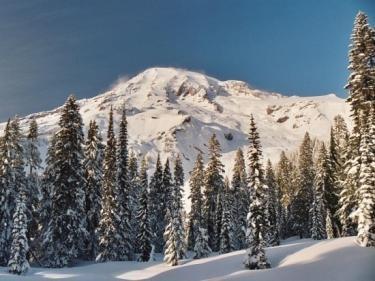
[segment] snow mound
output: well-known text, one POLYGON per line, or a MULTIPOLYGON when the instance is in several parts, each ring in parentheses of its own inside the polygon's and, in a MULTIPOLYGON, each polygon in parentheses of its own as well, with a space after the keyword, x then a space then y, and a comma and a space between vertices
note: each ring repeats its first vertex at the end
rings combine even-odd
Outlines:
POLYGON ((319 280, 326 281, 375 281, 375 249, 359 247, 354 241, 354 237, 336 239, 320 241, 315 241, 307 239, 299 240, 289 239, 279 246, 267 248, 267 254, 273 268, 265 270, 251 271, 243 269, 242 261, 245 255, 245 250, 222 255, 217 255, 198 260, 182 260, 179 266, 173 267, 168 266, 159 261, 146 263, 132 262, 112 262, 96 264, 86 263, 72 268, 54 269, 48 269, 32 268, 27 275, 21 277, 8 274, 5 268, 0 268, 0 279, 9 281, 16 280, 50 280, 55 279, 89 281, 104 280, 108 281, 123 280, 183 281, 215 280, 258 281, 315 281, 319 280))

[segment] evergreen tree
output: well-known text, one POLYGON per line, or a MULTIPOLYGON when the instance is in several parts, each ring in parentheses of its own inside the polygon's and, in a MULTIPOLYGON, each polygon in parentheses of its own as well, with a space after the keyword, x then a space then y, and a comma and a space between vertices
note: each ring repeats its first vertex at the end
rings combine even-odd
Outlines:
POLYGON ((262 154, 259 136, 252 114, 250 120, 249 147, 248 156, 249 164, 249 178, 248 180, 251 197, 248 216, 247 217, 247 235, 248 249, 246 255, 245 262, 244 260, 245 267, 251 270, 256 269, 262 269, 271 267, 266 258, 264 247, 266 243, 265 238, 266 232, 269 226, 267 208, 266 208, 268 188, 265 184, 264 179, 264 174, 261 162, 262 154))
POLYGON ((163 250, 163 246, 164 242, 163 238, 164 226, 164 215, 165 217, 164 209, 165 211, 164 202, 163 177, 163 171, 159 155, 158 154, 155 171, 150 181, 149 189, 150 189, 149 197, 150 201, 149 204, 150 222, 152 237, 152 244, 155 248, 155 252, 161 253, 163 250))
POLYGON ((89 259, 95 259, 98 253, 98 234, 97 229, 99 225, 101 205, 101 189, 103 176, 103 172, 102 168, 103 160, 104 147, 102 143, 102 138, 99 131, 98 126, 95 121, 90 121, 87 137, 84 150, 85 159, 83 164, 84 168, 86 202, 85 207, 87 219, 87 223, 88 239, 86 243, 86 247, 87 251, 86 256, 89 259))
POLYGON ((166 226, 168 220, 167 215, 167 210, 171 210, 173 198, 172 199, 173 185, 173 181, 171 172, 170 167, 169 160, 167 157, 167 159, 164 166, 162 180, 163 188, 163 192, 162 197, 164 202, 163 204, 164 208, 163 211, 163 215, 165 219, 165 224, 166 226))
POLYGON ((349 67, 350 73, 346 87, 349 91, 349 96, 347 100, 351 107, 352 115, 354 122, 354 126, 352 134, 350 137, 347 151, 345 167, 345 179, 343 189, 340 195, 340 208, 339 212, 342 225, 342 231, 344 236, 354 234, 357 223, 356 218, 359 218, 358 213, 354 216, 351 216, 354 210, 358 210, 359 206, 358 204, 362 199, 358 197, 362 193, 357 191, 362 189, 362 185, 367 186, 369 183, 362 179, 368 172, 363 172, 363 168, 369 165, 371 162, 363 152, 368 144, 366 133, 367 122, 363 121, 369 116, 371 107, 375 99, 375 69, 374 65, 375 57, 375 31, 369 26, 367 17, 364 13, 359 12, 356 17, 352 34, 349 55, 349 67), (365 136, 365 140, 361 139, 365 136))
POLYGON ((145 157, 142 161, 140 173, 140 192, 141 192, 136 219, 139 224, 137 235, 137 240, 138 242, 140 255, 138 260, 142 262, 146 262, 150 260, 151 246, 151 234, 149 218, 148 201, 149 203, 148 188, 148 184, 147 165, 145 157))
POLYGON ((311 204, 313 200, 313 195, 314 173, 312 151, 312 143, 310 137, 307 132, 299 149, 298 166, 298 188, 296 192, 295 201, 294 199, 292 209, 294 220, 294 228, 301 238, 306 237, 310 237, 311 219, 311 204))
POLYGON ((326 235, 327 239, 333 239, 334 237, 334 233, 332 223, 331 214, 329 210, 327 212, 325 224, 326 226, 325 232, 326 230, 326 235))
POLYGON ((49 250, 45 254, 46 266, 55 267, 63 267, 71 264, 74 259, 83 252, 84 242, 87 236, 86 226, 85 205, 84 179, 82 162, 84 157, 83 152, 83 142, 82 119, 79 111, 79 107, 74 97, 70 96, 63 107, 59 122, 59 129, 55 140, 53 172, 51 176, 51 180, 53 185, 53 192, 51 195, 51 202, 52 206, 48 224, 43 234, 43 243, 42 247, 49 250))
POLYGON ((314 183, 314 188, 312 210, 312 224, 311 235, 313 239, 317 240, 326 239, 325 217, 326 219, 326 207, 324 197, 325 193, 327 193, 327 188, 329 185, 328 167, 327 154, 324 144, 322 144, 319 152, 316 173, 314 183))
POLYGON ((205 177, 204 182, 205 186, 204 193, 204 215, 207 227, 210 248, 217 252, 219 243, 216 239, 220 230, 220 218, 217 217, 218 214, 222 214, 216 209, 220 208, 218 200, 220 194, 223 188, 224 183, 223 180, 223 171, 224 173, 223 165, 220 160, 221 156, 221 151, 220 144, 217 139, 215 134, 213 134, 209 141, 209 151, 210 155, 206 170, 205 171, 205 177))
POLYGON ((27 136, 27 140, 25 150, 25 167, 27 171, 28 190, 28 202, 31 203, 27 207, 30 211, 31 217, 27 220, 31 222, 28 228, 28 234, 31 240, 35 240, 38 234, 39 215, 40 211, 40 202, 42 198, 40 183, 40 180, 38 175, 38 171, 41 167, 42 160, 41 159, 38 147, 38 126, 36 120, 32 119, 29 126, 29 131, 27 136))
POLYGON ((235 163, 233 169, 233 174, 231 183, 233 196, 232 216, 234 228, 234 243, 235 249, 243 249, 246 245, 246 218, 250 201, 250 194, 247 185, 247 178, 245 166, 245 162, 244 158, 243 151, 239 148, 236 153, 235 163))
POLYGON ((113 125, 113 111, 111 107, 109 118, 109 122, 107 136, 107 142, 104 153, 102 195, 102 199, 100 217, 98 230, 99 242, 99 253, 95 260, 99 262, 124 260, 121 252, 122 248, 123 238, 121 230, 119 226, 122 215, 121 195, 119 191, 116 182, 117 163, 116 160, 116 140, 113 125))
POLYGON ((268 196, 267 205, 269 217, 269 222, 270 226, 267 232, 267 241, 269 245, 274 246, 279 245, 280 243, 279 231, 280 227, 280 207, 281 209, 278 193, 278 187, 276 181, 274 172, 270 160, 268 160, 266 169, 265 182, 268 187, 268 196))
POLYGON ((30 202, 27 191, 27 181, 25 172, 24 155, 24 150, 21 141, 21 134, 19 120, 17 117, 9 123, 9 137, 10 145, 9 153, 11 182, 14 189, 12 200, 8 206, 12 206, 12 210, 10 214, 11 218, 8 222, 11 229, 11 235, 9 238, 8 244, 10 248, 8 265, 10 273, 20 274, 24 273, 28 270, 29 266, 27 258, 29 241, 27 233, 31 217, 30 202))
POLYGON ((202 192, 204 185, 204 167, 202 154, 198 153, 193 169, 190 174, 189 184, 190 186, 190 193, 189 198, 191 202, 191 207, 189 215, 189 223, 187 232, 188 234, 188 249, 193 250, 198 233, 199 227, 203 227, 204 223, 203 221, 203 217, 202 202, 203 204, 202 196, 202 192))
POLYGON ((130 194, 129 198, 130 202, 130 206, 131 222, 130 221, 132 232, 132 238, 134 250, 135 253, 139 253, 139 245, 136 236, 139 231, 138 227, 139 223, 136 217, 138 212, 140 201, 142 194, 140 184, 140 180, 138 172, 138 161, 136 156, 133 151, 130 154, 129 158, 128 177, 130 189, 130 194))
POLYGON ((16 191, 14 169, 14 165, 13 165, 15 156, 14 141, 14 136, 12 128, 13 127, 10 120, 8 120, 1 143, 1 165, 0 174, 1 178, 0 185, 0 224, 0 266, 6 266, 9 258, 11 233, 12 229, 12 215, 14 212, 16 206, 15 202, 16 196, 16 191))
POLYGON ((186 247, 185 242, 185 236, 183 220, 182 215, 183 207, 182 196, 184 181, 184 173, 183 168, 182 161, 179 154, 178 154, 175 160, 174 171, 174 182, 172 188, 173 188, 172 192, 174 196, 175 207, 177 224, 177 244, 178 258, 181 259, 185 256, 186 247))
POLYGON ((375 58, 375 31, 369 26, 367 17, 364 13, 359 12, 356 17, 352 34, 349 55, 349 69, 350 73, 346 87, 349 91, 349 95, 347 102, 351 105, 352 117, 354 121, 353 134, 361 133, 361 126, 364 125, 361 121, 362 116, 368 116, 371 106, 371 102, 375 102, 375 68, 374 64, 375 58))
POLYGON ((117 153, 117 174, 116 176, 117 180, 116 187, 118 194, 114 199, 119 202, 118 224, 119 230, 118 228, 119 233, 122 238, 121 243, 118 248, 120 260, 132 260, 133 258, 132 233, 133 231, 131 227, 131 205, 130 195, 131 189, 129 180, 128 159, 128 135, 126 113, 125 109, 123 109, 120 123, 117 153))
MULTIPOLYGON (((49 226, 50 216, 52 212, 52 196, 54 193, 54 179, 55 175, 56 154, 55 152, 57 135, 56 132, 51 138, 50 143, 48 147, 46 159, 46 166, 44 170, 42 179, 41 184, 41 191, 42 199, 40 203, 39 224, 39 239, 50 238, 44 235, 47 231, 49 226)), ((37 241, 38 248, 36 253, 43 263, 48 263, 48 257, 47 253, 50 253, 54 251, 52 243, 43 243, 43 241, 37 241)))
POLYGON ((358 223, 358 229, 357 242, 364 247, 375 247, 375 102, 374 100, 370 116, 372 118, 364 117, 363 122, 367 124, 362 126, 363 130, 363 134, 361 138, 360 149, 360 160, 361 164, 359 168, 359 186, 356 192, 356 198, 358 198, 358 208, 352 215, 358 223))
POLYGON ((233 225, 233 219, 231 210, 233 205, 232 191, 230 190, 229 179, 225 177, 224 188, 222 194, 222 222, 220 236, 220 253, 229 253, 235 249, 233 241, 234 240, 233 225))
POLYGON ((198 259, 206 257, 208 257, 210 254, 212 252, 210 246, 209 248, 207 231, 205 228, 199 227, 196 236, 194 246, 194 259, 198 259))
POLYGON ((167 217, 169 221, 165 229, 164 236, 165 241, 165 245, 164 262, 168 264, 169 265, 174 266, 178 265, 178 255, 177 242, 178 238, 177 227, 178 222, 175 215, 176 212, 172 212, 169 208, 167 211, 166 217, 167 217))
POLYGON ((283 150, 280 155, 280 159, 277 165, 276 172, 276 182, 279 190, 280 210, 280 224, 279 229, 280 233, 280 237, 284 238, 284 239, 292 235, 295 235, 293 228, 294 221, 291 210, 291 206, 295 199, 296 188, 297 184, 297 170, 291 162, 286 155, 283 150))
POLYGON ((18 189, 17 202, 15 211, 13 215, 13 226, 11 239, 11 243, 10 258, 8 264, 10 274, 11 273, 20 275, 26 273, 29 268, 29 263, 27 259, 27 255, 29 250, 28 235, 27 236, 28 228, 28 220, 27 216, 30 211, 27 206, 27 202, 31 199, 27 199, 27 195, 25 182, 20 182, 18 189))

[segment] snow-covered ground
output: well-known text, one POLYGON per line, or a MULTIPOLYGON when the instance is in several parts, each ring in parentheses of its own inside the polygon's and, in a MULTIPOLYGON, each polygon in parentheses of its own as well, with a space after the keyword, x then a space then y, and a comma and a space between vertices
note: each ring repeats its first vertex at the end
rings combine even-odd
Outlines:
POLYGON ((93 281, 132 280, 179 281, 217 280, 260 281, 375 281, 375 248, 360 248, 354 241, 352 237, 320 241, 315 241, 307 239, 300 240, 291 239, 284 241, 281 246, 267 248, 267 254, 272 265, 272 269, 255 271, 245 270, 241 264, 246 251, 239 251, 222 255, 215 255, 208 258, 197 260, 188 259, 181 261, 179 266, 173 267, 168 266, 159 261, 146 263, 132 262, 112 262, 96 264, 92 263, 81 264, 71 268, 56 269, 32 268, 26 276, 16 276, 8 274, 6 268, 0 268, 0 280, 25 280, 29 281, 38 280, 52 280, 56 279, 67 280, 93 281))

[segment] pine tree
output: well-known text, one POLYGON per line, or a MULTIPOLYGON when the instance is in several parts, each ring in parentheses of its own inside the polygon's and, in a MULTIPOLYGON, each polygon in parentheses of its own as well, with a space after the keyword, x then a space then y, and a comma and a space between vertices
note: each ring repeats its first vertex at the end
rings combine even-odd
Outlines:
POLYGON ((40 207, 40 202, 42 198, 40 182, 38 171, 41 167, 42 159, 41 161, 40 153, 38 147, 38 126, 36 120, 32 119, 29 126, 29 130, 26 143, 25 150, 25 167, 27 171, 28 198, 31 198, 27 201, 31 204, 27 207, 29 208, 31 217, 27 220, 31 222, 28 228, 28 234, 31 240, 35 240, 38 234, 38 230, 40 207))
POLYGON ((326 237, 325 219, 326 215, 326 208, 324 196, 327 192, 327 188, 329 185, 328 167, 327 154, 324 143, 320 147, 318 158, 316 173, 314 183, 314 188, 312 210, 312 224, 311 235, 313 239, 318 240, 325 239, 326 237))
POLYGON ((363 130, 363 134, 361 138, 360 149, 360 160, 361 164, 359 168, 359 186, 356 192, 356 198, 358 198, 358 208, 352 215, 358 223, 358 229, 357 240, 358 244, 364 247, 375 247, 375 102, 374 100, 371 112, 371 118, 365 117, 361 121, 367 125, 362 125, 363 130))
POLYGON ((233 240, 234 240, 233 224, 232 209, 233 203, 232 192, 230 189, 229 179, 225 177, 224 188, 222 194, 222 222, 220 236, 220 253, 229 253, 235 249, 233 240))
POLYGON ((29 247, 29 240, 27 235, 28 227, 31 218, 30 201, 30 197, 28 197, 27 188, 27 181, 25 172, 24 157, 24 150, 21 141, 21 134, 20 130, 19 119, 16 117, 10 124, 10 140, 11 148, 10 153, 12 181, 15 192, 15 206, 12 213, 11 212, 12 220, 8 222, 11 226, 11 235, 9 243, 10 245, 10 255, 8 265, 10 272, 16 274, 23 274, 28 270, 29 266, 27 258, 29 247))
POLYGON ((140 186, 140 180, 138 172, 138 160, 134 152, 132 151, 129 156, 128 178, 129 182, 130 190, 130 194, 129 198, 130 202, 130 214, 131 219, 130 223, 132 231, 131 236, 132 234, 133 247, 135 253, 139 253, 139 245, 136 236, 139 231, 138 227, 139 223, 136 218, 139 207, 141 197, 142 193, 140 186))
POLYGON ((296 184, 297 176, 297 169, 293 166, 291 162, 286 155, 283 150, 280 155, 280 158, 276 168, 276 181, 278 188, 279 192, 280 208, 280 237, 285 239, 290 236, 295 234, 293 230, 293 217, 291 211, 291 207, 292 203, 295 199, 296 184))
POLYGON ((27 195, 25 182, 20 182, 18 189, 18 193, 16 207, 15 211, 13 215, 13 226, 11 239, 11 243, 10 258, 8 264, 10 274, 11 273, 20 275, 26 273, 30 267, 27 259, 27 255, 29 250, 28 235, 27 236, 28 228, 28 220, 29 220, 27 216, 30 211, 27 206, 27 202, 31 199, 28 199, 27 195))
POLYGON ((119 225, 120 218, 122 218, 122 208, 120 198, 120 194, 117 187, 116 180, 117 165, 116 158, 116 140, 113 125, 113 111, 111 107, 109 118, 109 122, 107 136, 107 142, 104 153, 103 179, 102 192, 102 200, 98 232, 99 240, 99 253, 96 258, 96 261, 101 262, 122 260, 123 257, 120 252, 123 237, 119 225))
POLYGON ((270 227, 267 231, 267 241, 269 245, 274 246, 279 245, 280 243, 279 231, 280 227, 280 207, 281 209, 278 192, 278 187, 276 181, 274 172, 272 167, 272 163, 268 160, 266 169, 265 182, 268 187, 268 195, 267 206, 268 210, 270 227))
POLYGON ((220 144, 217 139, 215 134, 213 134, 209 141, 209 151, 210 155, 208 163, 205 172, 205 177, 204 182, 205 186, 204 193, 204 215, 207 227, 210 248, 214 250, 214 251, 218 251, 219 241, 217 241, 218 235, 220 232, 220 218, 217 217, 218 213, 220 215, 222 214, 216 209, 220 208, 218 200, 220 194, 223 188, 224 183, 223 180, 223 165, 220 160, 221 156, 221 151, 220 144))
POLYGON ((118 194, 114 199, 119 202, 118 225, 119 229, 118 230, 121 237, 121 243, 118 248, 120 260, 132 260, 133 258, 132 234, 133 230, 131 228, 131 205, 130 195, 131 189, 129 180, 128 159, 128 135, 126 113, 125 109, 123 109, 120 123, 117 153, 117 173, 116 178, 117 180, 116 187, 118 194))
MULTIPOLYGON (((54 179, 55 175, 56 154, 55 152, 57 135, 56 132, 51 138, 48 148, 45 163, 46 161, 46 166, 44 170, 42 179, 41 184, 41 194, 42 196, 39 217, 39 225, 40 230, 38 231, 40 235, 39 240, 46 238, 49 239, 50 237, 46 234, 49 226, 50 216, 52 212, 52 196, 54 193, 54 179)), ((48 257, 47 253, 52 253, 54 250, 52 243, 43 243, 43 240, 37 243, 38 248, 36 253, 40 259, 44 263, 48 263, 48 257)))
POLYGON ((165 229, 164 236, 165 241, 165 245, 164 262, 168 264, 169 265, 174 266, 178 265, 178 259, 177 238, 177 222, 175 217, 173 213, 170 212, 170 208, 169 210, 168 208, 166 217, 170 220, 169 221, 165 229))
POLYGON ((243 249, 246 245, 246 218, 250 201, 250 194, 247 185, 247 178, 245 166, 245 162, 244 158, 243 151, 239 148, 236 153, 235 163, 233 169, 233 174, 231 183, 233 196, 232 216, 234 228, 234 239, 235 249, 243 249))
POLYGON ((84 211, 85 201, 83 166, 83 142, 82 119, 79 111, 79 107, 74 97, 70 96, 64 106, 60 117, 59 124, 60 129, 56 135, 54 153, 54 160, 56 161, 53 165, 54 170, 51 179, 53 186, 53 192, 51 195, 51 200, 52 206, 48 225, 43 234, 43 247, 50 250, 45 252, 46 266, 53 267, 61 267, 70 265, 75 258, 83 252, 84 246, 84 242, 87 236, 85 209, 84 211))
POLYGON ((342 229, 341 236, 349 236, 356 235, 357 229, 357 224, 350 215, 358 208, 358 198, 356 198, 356 189, 358 188, 359 174, 360 161, 359 152, 359 146, 360 134, 353 131, 349 138, 346 156, 346 161, 344 165, 344 174, 345 176, 339 198, 339 209, 337 212, 339 216, 342 229))
POLYGON ((174 196, 175 209, 176 213, 177 227, 177 245, 176 243, 178 254, 178 258, 181 259, 185 257, 186 246, 185 243, 185 238, 184 225, 182 215, 183 207, 182 196, 184 181, 184 173, 183 168, 182 161, 179 154, 178 154, 175 160, 174 171, 174 180, 172 188, 173 188, 172 192, 174 196))
POLYGON ((334 237, 334 233, 332 223, 331 214, 329 210, 328 210, 326 215, 326 219, 325 223, 326 227, 325 232, 326 230, 326 235, 327 239, 333 239, 334 237))
POLYGON ((194 254, 193 258, 196 259, 205 258, 203 257, 208 257, 210 254, 212 252, 210 246, 209 248, 207 231, 205 228, 201 227, 199 227, 197 231, 197 232, 194 245, 194 254))
POLYGON ((249 147, 248 156, 249 164, 249 178, 248 180, 251 197, 248 216, 247 217, 247 235, 248 249, 246 255, 245 262, 244 260, 245 267, 251 270, 269 268, 270 266, 267 260, 264 248, 266 243, 265 240, 267 230, 269 226, 266 204, 268 189, 264 181, 264 174, 261 162, 262 154, 259 136, 252 114, 250 120, 249 147))
POLYGON ((11 233, 12 229, 12 215, 14 212, 16 206, 15 202, 16 196, 16 190, 14 174, 14 168, 13 166, 15 153, 14 144, 14 136, 13 136, 11 120, 8 120, 1 143, 1 165, 0 174, 1 178, 0 185, 0 221, 1 225, 0 230, 0 266, 6 266, 9 258, 11 233))
POLYGON ((375 102, 375 69, 374 65, 375 57, 375 31, 369 26, 367 17, 364 13, 359 12, 356 17, 352 34, 349 55, 349 69, 350 73, 347 85, 344 87, 349 90, 349 95, 347 102, 351 105, 352 117, 354 122, 353 134, 361 133, 361 126, 364 125, 361 121, 362 116, 368 116, 371 106, 371 102, 375 102))
POLYGON ((155 252, 161 253, 163 250, 164 241, 163 238, 163 234, 165 226, 164 221, 165 213, 164 200, 163 179, 163 171, 159 155, 158 154, 155 171, 150 181, 149 189, 150 189, 149 197, 150 201, 149 204, 150 222, 152 237, 152 244, 155 248, 155 252))
POLYGON ((165 219, 165 224, 166 226, 168 220, 167 215, 167 210, 171 210, 173 198, 172 197, 173 185, 173 181, 171 172, 170 167, 169 160, 167 157, 167 159, 164 166, 162 180, 163 188, 163 192, 162 196, 163 200, 163 216, 165 219))
POLYGON ((91 260, 95 259, 98 253, 98 238, 99 240, 97 229, 99 225, 101 205, 101 189, 103 177, 103 172, 102 168, 103 160, 104 147, 102 143, 102 138, 99 131, 98 126, 95 121, 90 121, 87 137, 84 150, 85 159, 83 164, 84 168, 86 202, 85 207, 87 219, 87 223, 88 239, 86 243, 87 252, 85 257, 91 260))
POLYGON ((307 132, 304 137, 303 141, 299 149, 298 166, 298 190, 297 188, 295 199, 293 203, 292 209, 294 220, 294 228, 301 238, 306 237, 310 237, 311 218, 311 214, 310 212, 313 199, 314 170, 313 166, 312 147, 312 143, 310 137, 307 132))
POLYGON ((370 112, 371 107, 375 99, 375 69, 374 65, 375 57, 375 31, 368 24, 367 16, 360 11, 356 17, 352 34, 349 55, 349 67, 350 73, 346 87, 349 91, 349 96, 347 100, 351 107, 352 115, 354 122, 354 126, 352 134, 349 139, 349 143, 347 151, 345 167, 345 179, 343 189, 340 195, 340 208, 339 212, 342 225, 342 231, 344 236, 354 234, 357 222, 355 219, 359 217, 357 212, 357 216, 351 216, 354 210, 358 210, 361 199, 358 190, 362 189, 362 184, 367 185, 361 177, 369 172, 363 172, 362 167, 367 166, 369 162, 367 155, 363 155, 363 151, 366 150, 367 143, 366 130, 367 122, 364 122, 370 112), (365 140, 361 139, 365 136, 365 140))
POLYGON ((149 218, 148 201, 149 203, 148 188, 148 184, 147 165, 145 157, 142 161, 140 173, 140 192, 141 192, 136 219, 139 224, 137 235, 137 240, 138 242, 140 255, 138 260, 142 262, 146 262, 150 260, 151 246, 151 234, 149 218))
POLYGON ((190 186, 190 193, 189 198, 191 202, 191 207, 189 215, 189 223, 187 232, 188 234, 188 249, 193 250, 200 226, 201 228, 204 224, 203 220, 203 216, 202 203, 203 203, 202 196, 202 192, 204 185, 204 167, 202 154, 198 153, 193 169, 190 174, 189 184, 190 186))

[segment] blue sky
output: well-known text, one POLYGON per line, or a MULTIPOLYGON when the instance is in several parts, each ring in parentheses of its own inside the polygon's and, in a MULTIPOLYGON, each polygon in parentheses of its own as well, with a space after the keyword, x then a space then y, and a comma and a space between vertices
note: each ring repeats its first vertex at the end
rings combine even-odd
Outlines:
POLYGON ((318 95, 333 92, 342 97, 347 96, 343 88, 347 78, 347 56, 349 40, 355 15, 360 9, 369 15, 371 25, 375 20, 375 2, 371 0, 316 0, 312 1, 290 0, 230 0, 226 1, 192 0, 109 0, 105 1, 85 0, 42 0, 26 0, 8 1, 0 0, 0 121, 17 113, 21 115, 52 108, 63 103, 69 93, 73 93, 79 97, 92 97, 105 90, 122 75, 131 76, 149 67, 156 66, 175 66, 204 72, 220 79, 236 79, 246 81, 255 87, 291 95, 318 95))

